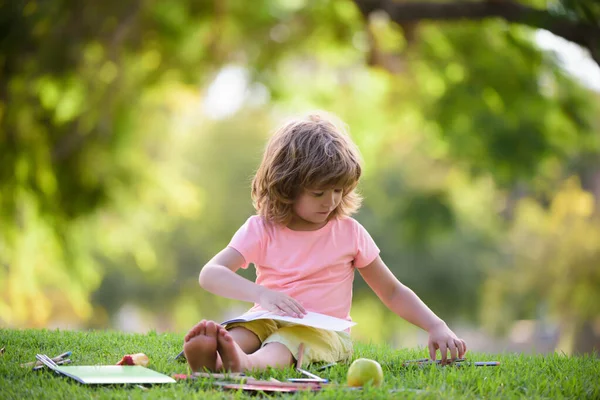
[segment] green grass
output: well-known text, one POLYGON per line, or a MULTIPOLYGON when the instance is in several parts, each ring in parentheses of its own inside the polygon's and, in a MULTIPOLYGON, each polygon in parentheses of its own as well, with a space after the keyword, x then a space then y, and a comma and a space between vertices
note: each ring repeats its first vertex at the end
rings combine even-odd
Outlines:
MULTIPOLYGON (((304 398, 424 398, 583 398, 600 399, 600 359, 592 356, 570 357, 555 355, 544 356, 500 355, 469 353, 468 358, 475 361, 496 360, 503 362, 500 367, 402 367, 402 361, 426 357, 425 349, 411 349, 395 350, 388 347, 356 343, 354 358, 364 357, 378 360, 384 369, 385 384, 378 388, 366 388, 361 391, 350 391, 344 386, 348 365, 339 365, 318 373, 314 367, 309 370, 338 384, 320 392, 274 395, 269 397, 304 398)), ((124 354, 142 352, 150 357, 152 369, 169 375, 187 372, 186 364, 173 359, 181 349, 182 335, 149 333, 145 335, 103 331, 15 330, 0 329, 0 347, 6 347, 5 353, 0 356, 0 399, 20 399, 151 398, 257 398, 251 395, 236 391, 225 391, 212 387, 208 381, 181 381, 174 384, 156 385, 146 391, 134 385, 124 386, 86 386, 48 371, 35 371, 20 367, 21 363, 35 360, 36 352, 54 356, 71 349, 73 365, 115 364, 124 354)), ((273 377, 280 380, 301 376, 290 368, 286 370, 271 370, 253 376, 261 378, 273 377)))

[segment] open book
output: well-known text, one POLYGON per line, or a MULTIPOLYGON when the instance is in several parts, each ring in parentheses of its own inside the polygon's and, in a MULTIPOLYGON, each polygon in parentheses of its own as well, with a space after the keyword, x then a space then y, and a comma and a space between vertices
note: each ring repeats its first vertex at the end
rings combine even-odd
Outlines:
POLYGON ((238 322, 246 322, 259 319, 270 319, 289 322, 290 323, 308 326, 316 328, 337 331, 343 331, 357 324, 351 321, 313 312, 309 312, 302 318, 297 318, 286 316, 282 316, 272 312, 266 311, 256 311, 247 313, 235 318, 227 320, 221 323, 221 325, 225 325, 229 323, 238 322))

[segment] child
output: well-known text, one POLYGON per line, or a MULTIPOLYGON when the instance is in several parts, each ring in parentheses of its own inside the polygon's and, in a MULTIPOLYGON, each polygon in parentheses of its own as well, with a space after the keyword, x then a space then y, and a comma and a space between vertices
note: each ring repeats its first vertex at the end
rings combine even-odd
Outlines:
MULTIPOLYGON (((283 125, 270 140, 252 183, 252 199, 258 215, 250 217, 235 234, 228 246, 209 261, 201 270, 199 281, 201 287, 217 295, 255 303, 251 311, 266 310, 300 319, 308 310, 350 320, 353 277, 356 268, 385 305, 396 314, 428 332, 430 358, 436 360, 436 349, 440 349, 442 362, 446 362, 448 350, 452 359, 464 356, 467 345, 409 289, 398 281, 379 256, 379 250, 366 230, 350 216, 359 208, 361 200, 355 189, 361 175, 359 151, 341 125, 331 116, 321 113, 294 120, 283 125), (256 266, 256 284, 236 274, 238 268, 247 268, 250 262, 256 266)), ((352 343, 348 332, 336 332, 271 320, 256 320, 244 323, 233 323, 223 327, 212 321, 203 320, 191 329, 184 339, 184 353, 191 369, 196 372, 205 369, 212 371, 226 370, 235 372, 272 367, 284 368, 296 362, 300 343, 304 343, 303 363, 344 361, 352 356, 352 343)))

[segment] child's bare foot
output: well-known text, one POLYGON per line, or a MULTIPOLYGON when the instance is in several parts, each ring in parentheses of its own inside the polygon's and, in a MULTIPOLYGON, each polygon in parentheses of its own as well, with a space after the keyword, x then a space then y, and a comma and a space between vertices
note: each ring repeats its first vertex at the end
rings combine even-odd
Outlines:
POLYGON ((251 369, 251 364, 248 356, 233 339, 229 333, 223 328, 219 328, 217 336, 217 349, 222 361, 222 366, 224 370, 232 372, 242 372, 251 369))
POLYGON ((188 364, 193 372, 203 371, 205 368, 213 372, 216 370, 217 358, 217 337, 218 325, 212 321, 202 320, 185 335, 183 348, 188 364))

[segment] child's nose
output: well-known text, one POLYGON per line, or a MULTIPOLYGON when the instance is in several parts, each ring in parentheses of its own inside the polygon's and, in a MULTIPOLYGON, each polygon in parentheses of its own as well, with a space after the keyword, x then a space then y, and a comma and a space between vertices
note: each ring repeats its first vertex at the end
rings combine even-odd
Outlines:
POLYGON ((332 206, 334 203, 335 205, 335 194, 336 193, 332 192, 331 193, 325 196, 325 204, 328 206, 332 206))

